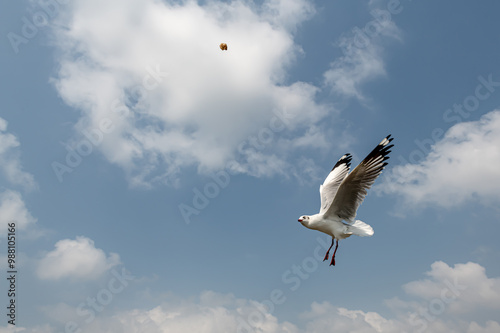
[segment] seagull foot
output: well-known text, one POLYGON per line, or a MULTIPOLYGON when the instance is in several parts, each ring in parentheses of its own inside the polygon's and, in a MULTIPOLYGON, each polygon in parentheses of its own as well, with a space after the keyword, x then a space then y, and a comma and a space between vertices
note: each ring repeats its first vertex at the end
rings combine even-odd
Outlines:
POLYGON ((333 246, 334 244, 334 238, 332 238, 332 243, 328 250, 327 251, 323 261, 324 261, 328 260, 329 256, 329 252, 333 246))
MULTIPOLYGON (((330 267, 331 265, 335 266, 335 258, 338 247, 338 239, 336 245, 332 258, 332 262, 331 260, 330 267)), ((333 243, 332 244, 333 246, 333 243)))

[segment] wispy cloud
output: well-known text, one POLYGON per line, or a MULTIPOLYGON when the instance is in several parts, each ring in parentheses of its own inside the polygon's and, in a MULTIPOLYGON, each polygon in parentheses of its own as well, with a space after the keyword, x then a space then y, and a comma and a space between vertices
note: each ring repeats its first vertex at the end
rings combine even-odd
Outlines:
POLYGON ((7 228, 7 223, 11 222, 15 223, 18 230, 25 230, 29 227, 36 223, 37 219, 33 217, 27 208, 24 201, 23 202, 22 196, 19 192, 11 190, 6 190, 0 193, 0 215, 1 219, 0 230, 0 234, 6 232, 7 228))
POLYGON ((484 115, 477 121, 464 122, 454 125, 445 133, 443 138, 431 146, 428 155, 420 163, 399 165, 392 168, 384 179, 383 183, 375 188, 384 193, 400 195, 410 205, 434 205, 448 207, 460 205, 468 201, 477 201, 486 205, 497 205, 500 200, 500 193, 497 188, 500 183, 500 169, 496 166, 500 165, 500 111, 493 111, 484 115))
POLYGON ((331 91, 341 96, 352 98, 356 98, 362 102, 366 101, 362 89, 362 85, 378 77, 385 76, 386 74, 384 58, 384 45, 390 40, 401 40, 402 36, 401 31, 393 21, 389 12, 375 9, 372 12, 373 19, 366 24, 363 28, 358 27, 354 27, 351 32, 344 35, 339 42, 339 46, 342 50, 344 55, 330 63, 330 69, 324 73, 324 81, 327 86, 331 88, 331 91))
POLYGON ((36 183, 32 174, 25 171, 21 163, 20 156, 20 152, 19 148, 20 144, 16 136, 8 132, 7 131, 8 122, 4 119, 0 117, 0 168, 6 179, 10 184, 22 186, 26 190, 32 190, 36 188, 36 183))
POLYGON ((0 117, 0 173, 3 174, 3 188, 0 188, 0 234, 6 233, 8 227, 8 223, 15 223, 17 230, 21 230, 31 237, 37 237, 41 235, 40 231, 33 227, 38 220, 29 212, 21 192, 10 188, 11 187, 20 187, 20 190, 31 191, 37 188, 37 185, 32 174, 25 171, 21 161, 21 157, 20 144, 18 139, 14 134, 7 132, 8 122, 4 119, 0 117))

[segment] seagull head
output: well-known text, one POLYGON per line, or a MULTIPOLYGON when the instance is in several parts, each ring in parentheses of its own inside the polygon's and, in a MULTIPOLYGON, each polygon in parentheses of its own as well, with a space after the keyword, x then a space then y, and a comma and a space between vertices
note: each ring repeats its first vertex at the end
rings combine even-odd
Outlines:
POLYGON ((299 222, 303 225, 307 227, 308 223, 309 225, 310 216, 302 216, 298 219, 298 223, 299 222))

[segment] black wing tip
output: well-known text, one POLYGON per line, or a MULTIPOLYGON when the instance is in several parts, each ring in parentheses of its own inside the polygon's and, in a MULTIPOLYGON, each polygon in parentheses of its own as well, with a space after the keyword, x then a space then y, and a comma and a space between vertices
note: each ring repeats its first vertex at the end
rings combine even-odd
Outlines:
POLYGON ((386 156, 391 152, 390 148, 394 147, 394 144, 390 144, 390 143, 394 138, 391 137, 391 134, 390 134, 380 142, 368 155, 364 160, 363 162, 365 163, 380 156, 385 160, 386 160, 390 157, 386 156))
POLYGON ((352 156, 350 153, 346 153, 339 159, 332 169, 332 171, 339 166, 343 164, 346 164, 347 168, 349 168, 351 164, 352 156))
MULTIPOLYGON (((390 158, 387 155, 391 152, 390 150, 395 144, 390 144, 394 139, 391 134, 387 135, 370 153, 363 161, 362 163, 365 163, 372 159, 376 158, 377 156, 381 156, 384 161, 390 158)), ((343 164, 346 164, 347 168, 350 168, 352 157, 351 153, 346 153, 339 159, 332 169, 332 172, 336 168, 343 164)), ((388 162, 384 162, 382 168, 386 166, 388 162)))
POLYGON ((384 138, 379 145, 384 146, 388 145, 389 143, 393 141, 394 138, 390 136, 392 135, 390 134, 384 138))

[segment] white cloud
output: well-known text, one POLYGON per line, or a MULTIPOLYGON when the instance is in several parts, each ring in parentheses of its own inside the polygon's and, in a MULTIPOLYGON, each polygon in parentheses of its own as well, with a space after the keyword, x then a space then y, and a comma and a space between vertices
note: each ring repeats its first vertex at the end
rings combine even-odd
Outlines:
POLYGON ((493 111, 484 115, 477 121, 464 122, 454 125, 445 133, 443 138, 430 147, 430 151, 423 161, 415 164, 407 164, 393 167, 386 176, 383 183, 376 187, 379 191, 403 196, 410 205, 429 204, 450 207, 459 205, 467 201, 475 200, 487 205, 497 205, 500 200, 500 192, 497 187, 500 182, 500 149, 500 111, 493 111))
POLYGON ((33 175, 24 171, 20 159, 20 153, 18 148, 20 144, 17 138, 12 134, 7 132, 7 121, 0 117, 0 169, 5 176, 8 182, 14 185, 19 185, 23 187, 27 190, 31 190, 37 187, 36 186, 33 175))
POLYGON ((268 0, 263 3, 263 14, 269 22, 272 22, 278 28, 283 28, 289 31, 294 31, 300 23, 310 18, 315 12, 313 4, 306 0, 268 0))
POLYGON ((500 278, 491 278, 487 276, 484 267, 476 263, 469 262, 464 264, 457 264, 452 267, 441 261, 437 261, 431 265, 431 270, 425 273, 429 278, 413 281, 402 286, 408 300, 402 300, 395 298, 386 301, 387 305, 397 314, 396 318, 407 326, 410 331, 422 332, 426 331, 433 332, 442 332, 457 331, 464 332, 487 332, 498 326, 498 322, 490 320, 495 319, 500 307, 500 278))
POLYGON ((263 302, 237 298, 231 294, 221 294, 210 291, 203 292, 198 298, 176 299, 170 295, 162 304, 152 305, 148 308, 119 311, 112 315, 102 313, 89 323, 76 315, 75 308, 62 304, 55 306, 62 311, 58 311, 57 323, 64 323, 69 320, 75 321, 84 332, 122 332, 129 333, 142 332, 146 333, 167 332, 220 332, 301 333, 354 332, 358 333, 405 332, 461 332, 478 333, 495 332, 500 326, 496 320, 500 304, 500 278, 487 277, 484 267, 476 263, 457 264, 452 267, 441 261, 436 261, 425 274, 427 278, 416 280, 403 285, 404 299, 395 298, 385 301, 389 308, 385 316, 376 311, 354 310, 334 305, 329 302, 313 302, 308 310, 299 315, 294 323, 280 320, 276 315, 276 309, 282 304, 280 299, 286 301, 286 293, 276 298, 277 303, 263 302))
POLYGON ((444 298, 444 304, 449 299, 449 306, 446 310, 446 312, 454 315, 461 316, 479 311, 493 310, 500 311, 500 278, 487 278, 484 267, 476 263, 470 262, 463 264, 456 264, 453 268, 441 261, 431 264, 431 270, 425 274, 431 278, 411 282, 403 286, 406 293, 420 299, 431 302, 432 300, 444 298))
POLYGON ((37 270, 37 274, 40 279, 51 280, 57 280, 65 278, 89 280, 98 278, 112 267, 120 264, 120 260, 119 255, 115 253, 110 253, 108 257, 103 250, 95 247, 94 243, 91 239, 80 236, 74 240, 66 239, 58 241, 55 245, 55 249, 45 254, 38 264, 37 270))
MULTIPOLYGON (((209 1, 203 5, 190 1, 179 3, 148 0, 107 1, 105 5, 100 1, 78 0, 65 7, 68 11, 59 16, 60 21, 54 31, 55 43, 60 52, 60 69, 53 81, 59 93, 66 103, 81 110, 82 116, 76 127, 78 132, 85 131, 94 133, 96 145, 108 160, 123 167, 132 185, 146 185, 158 181, 166 181, 187 166, 197 166, 200 171, 219 169, 229 160, 234 158, 244 165, 241 172, 253 169, 267 169, 256 175, 275 174, 273 166, 262 164, 262 160, 247 160, 245 154, 238 153, 238 146, 252 135, 267 127, 276 112, 290 114, 286 130, 280 131, 276 136, 299 138, 309 125, 317 122, 326 115, 329 108, 314 101, 318 87, 302 82, 286 83, 288 69, 302 50, 294 42, 293 33, 299 24, 311 16, 315 9, 305 0, 268 0, 259 8, 244 1, 220 2, 209 1), (100 122, 106 118, 112 121, 112 129, 100 136, 100 122), (222 41, 228 44, 228 51, 221 51, 218 46, 222 41)), ((275 151, 270 146, 259 154, 275 155, 281 164, 286 164, 286 151, 275 151)), ((77 145, 84 136, 82 135, 72 144, 77 145)))
POLYGON ((15 222, 17 230, 26 230, 30 226, 34 224, 38 220, 32 216, 26 207, 24 202, 20 193, 12 190, 6 190, 0 193, 0 215, 1 219, 0 230, 0 234, 5 233, 8 227, 6 223, 15 222))
POLYGON ((385 319, 377 313, 373 312, 364 312, 360 310, 350 310, 340 307, 336 307, 328 302, 318 303, 314 302, 311 306, 311 310, 302 314, 302 318, 307 321, 305 332, 325 333, 330 332, 401 332, 402 325, 394 321, 385 319))
MULTIPOLYGON (((0 327, 0 333, 10 333, 21 332, 25 332, 25 328, 15 326, 7 324, 8 325, 4 327, 0 327)), ((43 332, 37 329, 33 332, 38 332, 43 333, 43 332)), ((46 333, 50 333, 50 330, 49 332, 46 333)))
POLYGON ((491 332, 500 325, 494 320, 500 308, 500 278, 491 278, 487 276, 484 267, 476 263, 457 264, 452 267, 443 262, 439 261, 431 264, 431 270, 425 273, 429 278, 413 281, 402 286, 406 300, 395 298, 385 301, 392 311, 392 318, 386 318, 376 312, 357 310, 351 310, 334 306, 328 302, 312 303, 310 311, 304 313, 302 317, 306 322, 306 332, 324 333, 333 331, 350 332, 491 332))
POLYGON ((492 321, 488 321, 484 327, 481 326, 475 322, 471 323, 468 328, 467 333, 495 333, 500 332, 500 325, 498 322, 492 321))
MULTIPOLYGON (((33 175, 23 170, 20 157, 20 144, 16 136, 7 131, 8 122, 0 117, 0 173, 3 174, 5 182, 15 186, 20 186, 25 190, 34 190, 37 186, 33 175)), ((28 230, 29 236, 37 236, 37 232, 30 228, 37 220, 31 214, 28 210, 21 194, 17 191, 10 189, 3 188, 0 192, 0 234, 4 234, 8 227, 8 223, 13 222, 16 224, 16 230, 28 230)))
POLYGON ((307 131, 304 136, 295 140, 290 144, 294 144, 297 147, 308 147, 315 146, 323 148, 328 150, 329 143, 327 141, 322 129, 316 126, 311 126, 307 131))
POLYGON ((276 317, 264 310, 258 311, 256 306, 263 307, 258 303, 241 299, 237 299, 230 295, 222 295, 211 292, 206 292, 201 295, 199 303, 187 302, 173 306, 165 304, 149 310, 135 310, 115 317, 118 330, 129 333, 136 332, 194 332, 207 333, 230 332, 249 332, 253 329, 258 332, 275 333, 299 333, 298 329, 293 325, 287 322, 280 323, 276 317), (256 325, 250 326, 247 322, 250 317, 256 325))
POLYGON ((386 13, 387 17, 383 17, 380 10, 375 10, 371 13, 379 13, 362 28, 357 27, 353 28, 351 33, 347 34, 341 38, 339 45, 345 55, 337 59, 330 64, 330 69, 324 73, 325 84, 330 87, 333 92, 348 97, 354 97, 362 101, 366 100, 361 91, 361 86, 365 83, 378 77, 386 75, 385 66, 383 58, 383 45, 384 41, 391 39, 401 40, 401 32, 394 22, 391 20, 389 12, 386 13))
POLYGON ((274 333, 299 333, 298 327, 288 322, 281 322, 266 310, 264 305, 258 302, 237 298, 230 294, 226 295, 207 291, 201 294, 199 298, 193 299, 167 302, 147 309, 137 309, 118 312, 111 316, 101 315, 96 316, 94 320, 88 321, 75 315, 77 309, 63 304, 58 304, 57 309, 64 309, 57 318, 57 323, 64 323, 68 321, 74 321, 83 332, 116 332, 131 333, 192 332, 209 333, 232 332, 246 333, 251 332, 274 333))

